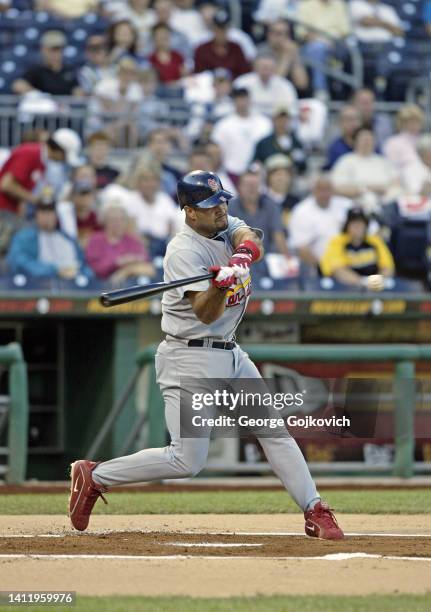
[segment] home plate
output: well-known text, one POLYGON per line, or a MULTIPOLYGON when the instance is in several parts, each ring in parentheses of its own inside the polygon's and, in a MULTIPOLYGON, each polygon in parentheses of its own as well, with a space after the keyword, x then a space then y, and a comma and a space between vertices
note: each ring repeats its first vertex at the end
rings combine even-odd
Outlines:
POLYGON ((164 544, 165 546, 188 547, 204 547, 211 548, 209 547, 220 548, 225 548, 248 547, 258 547, 264 545, 260 543, 243 543, 207 542, 196 542, 192 543, 188 542, 169 542, 164 544))

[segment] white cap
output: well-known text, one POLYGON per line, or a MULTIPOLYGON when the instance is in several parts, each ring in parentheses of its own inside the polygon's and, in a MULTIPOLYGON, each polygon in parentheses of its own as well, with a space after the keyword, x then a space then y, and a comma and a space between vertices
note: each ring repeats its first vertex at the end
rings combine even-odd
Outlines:
POLYGON ((76 132, 68 128, 61 128, 52 133, 51 139, 65 152, 65 159, 68 164, 72 166, 76 166, 80 164, 80 153, 82 145, 80 138, 76 132))

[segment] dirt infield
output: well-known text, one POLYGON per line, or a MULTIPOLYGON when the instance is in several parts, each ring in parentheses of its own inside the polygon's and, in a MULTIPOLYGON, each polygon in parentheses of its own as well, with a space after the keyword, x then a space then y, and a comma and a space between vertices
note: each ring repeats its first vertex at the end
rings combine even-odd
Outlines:
POLYGON ((302 535, 303 520, 301 515, 207 515, 133 516, 93 516, 90 531, 80 534, 71 530, 67 517, 53 516, 0 516, 0 570, 2 589, 70 589, 82 594, 105 595, 115 594, 221 596, 263 594, 310 594, 423 593, 431 591, 431 515, 390 516, 358 515, 339 515, 340 522, 349 536, 342 542, 328 542, 311 539, 302 535))

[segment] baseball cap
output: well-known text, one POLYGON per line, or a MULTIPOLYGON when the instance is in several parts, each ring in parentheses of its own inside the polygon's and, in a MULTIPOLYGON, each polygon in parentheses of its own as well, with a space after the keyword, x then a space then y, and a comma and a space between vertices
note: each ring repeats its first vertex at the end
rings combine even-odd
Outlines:
POLYGON ((269 156, 265 162, 265 168, 268 173, 274 170, 281 169, 292 169, 292 162, 288 156, 281 154, 275 154, 270 156, 269 156))
POLYGON ((215 25, 222 28, 226 27, 229 23, 230 21, 230 17, 227 11, 222 9, 219 9, 213 16, 212 20, 214 25, 215 25))
POLYGON ((77 166, 80 162, 81 140, 77 133, 68 128, 61 128, 52 133, 51 140, 64 151, 67 164, 73 166, 77 166))
POLYGON ((50 48, 61 47, 65 47, 67 42, 66 36, 62 31, 58 30, 49 30, 44 33, 40 39, 40 43, 42 47, 50 48))
POLYGON ((291 113, 287 105, 279 105, 275 107, 274 107, 272 111, 272 117, 277 117, 281 115, 286 115, 290 117, 291 113))
POLYGON ((348 225, 351 221, 362 220, 368 226, 369 220, 366 214, 361 207, 354 207, 350 209, 349 208, 347 215, 343 231, 346 231, 348 225))

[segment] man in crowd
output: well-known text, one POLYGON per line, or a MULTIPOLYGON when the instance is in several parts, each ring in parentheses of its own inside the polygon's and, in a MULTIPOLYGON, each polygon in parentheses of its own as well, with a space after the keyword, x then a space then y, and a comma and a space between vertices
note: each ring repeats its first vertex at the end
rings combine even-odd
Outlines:
POLYGON ((382 112, 377 111, 376 106, 376 98, 374 93, 371 89, 365 88, 361 88, 356 91, 352 98, 352 104, 358 111, 360 115, 360 120, 361 124, 369 126, 373 130, 376 141, 377 149, 381 149, 385 140, 392 135, 393 129, 392 123, 389 116, 382 112))
POLYGON ((119 174, 119 171, 115 168, 109 165, 108 158, 111 147, 111 140, 107 134, 103 132, 95 132, 88 137, 87 142, 87 154, 88 162, 95 168, 97 179, 97 189, 102 189, 112 182, 115 181, 119 174))
POLYGON ((259 228, 263 233, 263 240, 264 248, 266 253, 279 253, 287 257, 289 254, 282 220, 280 207, 267 197, 261 193, 260 176, 259 167, 251 166, 240 178, 238 189, 238 196, 229 202, 229 214, 234 217, 238 217, 244 220, 247 225, 252 228, 259 228))
POLYGON ((338 55, 342 58, 345 54, 342 49, 341 43, 351 32, 350 24, 347 7, 347 3, 342 0, 302 0, 298 5, 297 17, 300 23, 307 27, 301 28, 298 33, 300 38, 304 41, 303 52, 304 58, 310 62, 312 73, 312 85, 315 96, 326 100, 328 96, 328 80, 324 70, 330 58, 338 55))
POLYGON ((46 143, 40 142, 28 142, 14 148, 0 170, 0 210, 24 216, 26 203, 36 204, 41 197, 34 189, 44 176, 49 160, 60 161, 74 167, 79 161, 79 155, 81 144, 79 137, 74 131, 62 127, 51 135, 46 143))
POLYGON ((82 248, 85 248, 93 233, 101 230, 97 215, 97 211, 96 192, 93 184, 87 180, 77 180, 72 183, 70 201, 62 201, 57 204, 57 213, 61 230, 69 236, 77 240, 82 248))
POLYGON ((114 69, 109 60, 108 47, 106 37, 102 34, 93 34, 87 37, 85 51, 86 60, 84 64, 80 69, 78 73, 78 79, 80 87, 86 95, 91 95, 95 87, 99 81, 113 75, 114 69))
POLYGON ((223 164, 235 183, 239 177, 246 169, 252 158, 256 144, 271 132, 271 122, 266 116, 251 111, 249 90, 242 88, 233 90, 232 95, 235 106, 235 111, 217 122, 214 127, 211 139, 219 145, 222 152, 223 164))
POLYGON ((234 81, 234 87, 245 88, 250 92, 252 108, 256 111, 271 116, 274 108, 283 105, 287 105, 293 115, 297 113, 297 94, 295 88, 287 79, 276 74, 276 63, 274 57, 270 54, 262 54, 257 55, 254 64, 254 71, 244 75, 234 81))
POLYGON ((12 85, 13 92, 20 95, 36 90, 54 95, 61 95, 65 96, 76 95, 80 95, 82 91, 79 86, 76 70, 73 67, 65 65, 63 61, 63 51, 66 44, 66 37, 62 31, 51 30, 44 33, 40 42, 42 63, 33 65, 24 73, 22 77, 14 81, 12 85))
POLYGON ((340 135, 331 142, 327 151, 327 157, 326 168, 327 170, 331 169, 340 157, 345 154, 353 151, 354 141, 354 135, 356 131, 360 126, 361 122, 361 117, 357 108, 350 104, 345 104, 339 112, 339 117, 340 135))
POLYGON ((292 127, 290 111, 287 105, 283 105, 274 109, 272 116, 273 128, 273 132, 268 136, 264 138, 257 143, 254 155, 254 160, 264 163, 268 157, 277 154, 281 154, 290 158, 297 172, 302 174, 306 169, 306 154, 301 143, 294 132, 292 127))
POLYGON ((77 241, 57 229, 58 221, 55 201, 40 200, 36 208, 35 220, 33 224, 23 228, 16 233, 12 240, 7 258, 7 262, 12 273, 20 273, 32 278, 58 278, 66 280, 74 280, 79 273, 89 278, 93 278, 93 272, 86 264, 81 250, 77 241))
POLYGON ((234 78, 248 72, 250 68, 249 63, 246 59, 240 46, 236 43, 229 40, 227 35, 230 18, 226 11, 222 10, 216 12, 213 18, 213 29, 214 35, 211 40, 198 46, 195 51, 195 71, 197 73, 222 67, 230 70, 234 78))
POLYGON ((347 211, 352 204, 350 200, 334 195, 331 181, 329 175, 320 175, 314 180, 312 194, 296 205, 293 210, 289 222, 290 246, 297 251, 298 255, 303 263, 313 268, 317 269, 320 260, 324 253, 330 239, 339 232, 345 220, 347 211))
POLYGON ((274 57, 276 64, 276 74, 289 80, 295 87, 298 91, 305 91, 308 87, 309 81, 308 74, 302 62, 298 46, 292 39, 290 33, 290 27, 288 22, 282 19, 278 20, 270 24, 268 28, 265 41, 258 46, 258 54, 269 54, 274 57))
POLYGON ((404 37, 404 32, 401 21, 395 9, 391 6, 378 0, 353 0, 350 4, 351 15, 354 28, 354 34, 358 40, 369 48, 370 45, 379 45, 391 42, 397 37, 404 37))

